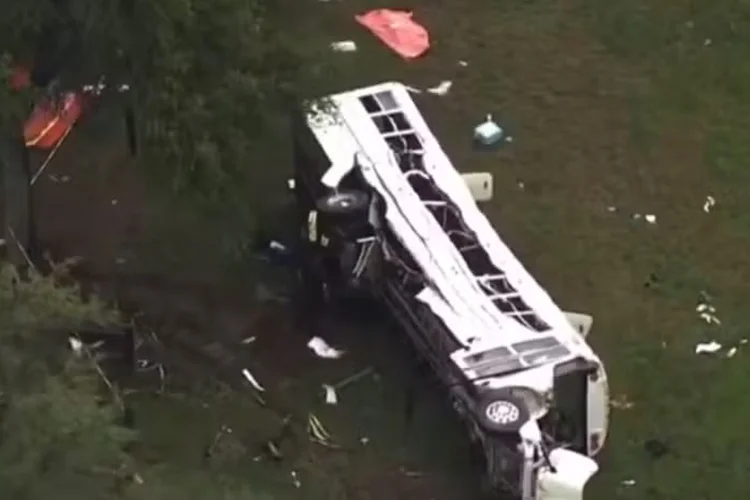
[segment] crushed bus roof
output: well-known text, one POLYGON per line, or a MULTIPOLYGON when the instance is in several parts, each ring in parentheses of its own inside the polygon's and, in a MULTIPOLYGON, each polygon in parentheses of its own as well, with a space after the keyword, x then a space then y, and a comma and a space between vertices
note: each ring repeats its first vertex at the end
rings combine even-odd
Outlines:
POLYGON ((386 219, 391 230, 419 265, 429 285, 416 298, 428 305, 466 349, 462 352, 463 368, 469 370, 480 362, 471 362, 469 356, 504 347, 519 364, 529 355, 514 349, 514 345, 549 339, 561 347, 547 346, 548 361, 573 354, 593 354, 546 292, 533 278, 503 242, 477 206, 465 184, 423 119, 405 86, 398 83, 386 83, 329 96, 327 109, 310 112, 307 122, 332 164, 321 182, 334 186, 357 163, 365 179, 386 201, 386 219))

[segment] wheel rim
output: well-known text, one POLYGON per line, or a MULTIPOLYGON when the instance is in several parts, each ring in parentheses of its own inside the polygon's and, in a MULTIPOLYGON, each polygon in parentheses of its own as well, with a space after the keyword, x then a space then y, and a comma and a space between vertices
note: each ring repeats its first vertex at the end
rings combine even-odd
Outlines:
POLYGON ((498 424, 505 425, 516 422, 519 418, 520 410, 516 405, 508 401, 494 401, 487 406, 485 412, 486 417, 492 422, 498 424))

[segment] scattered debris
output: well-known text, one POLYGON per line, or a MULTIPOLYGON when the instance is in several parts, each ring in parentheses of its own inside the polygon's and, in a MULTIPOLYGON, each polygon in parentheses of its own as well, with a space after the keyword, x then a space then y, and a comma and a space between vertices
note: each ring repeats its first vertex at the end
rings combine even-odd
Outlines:
POLYGON ((613 213, 617 211, 617 208, 614 206, 608 206, 607 209, 608 212, 613 213))
POLYGON ((525 189, 525 183, 521 181, 520 180, 517 184, 518 186, 521 190, 525 189))
POLYGON ((255 336, 250 336, 243 339, 242 339, 240 343, 244 345, 250 344, 254 342, 255 342, 256 338, 255 336))
POLYGON ((484 147, 491 147, 500 144, 504 138, 504 131, 498 124, 493 121, 491 114, 487 114, 484 122, 475 127, 474 132, 474 140, 480 145, 484 147))
POLYGON ((706 343, 700 343, 696 345, 695 350, 695 354, 708 353, 715 353, 723 347, 720 343, 713 341, 706 343))
POLYGON ((453 84, 453 82, 449 80, 445 80, 436 86, 428 88, 427 91, 428 92, 435 95, 442 96, 446 95, 450 90, 453 84))
POLYGON ((341 357, 345 352, 332 347, 327 344, 325 340, 319 337, 314 337, 308 342, 307 347, 309 348, 319 357, 327 359, 337 359, 341 357))
POLYGON ((308 432, 312 441, 327 447, 333 448, 337 447, 331 442, 332 437, 330 433, 325 429, 319 419, 314 414, 310 413, 308 420, 308 432))
POLYGON ((727 358, 732 358, 737 353, 738 349, 737 347, 733 347, 729 349, 726 355, 727 358))
POLYGON ((112 199, 110 204, 114 206, 118 204, 118 200, 116 199, 112 199))
POLYGON ((232 434, 232 429, 225 425, 222 425, 219 430, 215 433, 214 437, 211 443, 204 451, 204 458, 210 458, 213 456, 216 449, 220 441, 225 434, 232 434))
POLYGON ((709 196, 711 195, 707 196, 703 206, 703 210, 705 213, 709 213, 716 203, 715 199, 711 196, 709 196))
POLYGON ((378 38, 390 48, 407 60, 419 57, 429 49, 430 45, 428 32, 424 27, 412 20, 412 12, 387 9, 376 9, 355 17, 356 21, 367 28, 378 38))
POLYGON ((650 224, 656 224, 657 220, 657 218, 655 214, 645 214, 645 215, 638 213, 636 213, 632 216, 634 220, 639 220, 643 218, 644 220, 650 224))
POLYGON ((325 401, 327 404, 336 405, 338 401, 337 396, 336 389, 332 386, 324 384, 323 386, 325 393, 325 401))
POLYGON ((363 445, 367 445, 369 442, 369 438, 365 436, 360 438, 360 443, 363 445))
POLYGON ((261 392, 264 392, 265 390, 257 381, 249 371, 248 369, 244 369, 243 368, 242 373, 246 380, 257 390, 261 392))
POLYGON ((300 488, 301 487, 301 483, 298 478, 296 471, 292 470, 290 474, 292 478, 293 483, 296 488, 300 488))
POLYGON ((342 41, 334 42, 330 44, 331 49, 336 52, 353 52, 357 51, 357 46, 355 42, 350 40, 346 40, 342 41))
POLYGON ((288 247, 282 243, 278 241, 274 240, 271 240, 268 245, 270 250, 281 252, 288 252, 288 247))
POLYGON ((71 335, 68 339, 69 344, 71 349, 76 356, 81 356, 83 353, 83 345, 82 341, 77 338, 71 335))
POLYGON ((610 407, 617 409, 622 409, 624 410, 633 408, 635 406, 634 403, 629 400, 626 395, 619 395, 610 400, 610 407))
POLYGON ((628 479, 621 481, 621 483, 624 486, 630 487, 635 485, 636 483, 637 482, 633 479, 628 479))
POLYGON ((462 67, 466 67, 468 66, 468 62, 464 60, 459 60, 458 63, 458 65, 462 67))
POLYGON ((400 467, 399 469, 402 474, 407 477, 411 477, 413 478, 420 477, 424 474, 422 472, 409 470, 404 467, 400 467))
POLYGON ((700 302, 696 308, 696 312, 698 312, 700 318, 704 320, 708 324, 716 324, 720 326, 721 322, 716 315, 716 308, 706 302, 700 302))
POLYGON ((57 175, 53 174, 48 174, 48 177, 52 182, 57 183, 65 183, 69 182, 72 178, 68 175, 64 175, 59 177, 57 175))

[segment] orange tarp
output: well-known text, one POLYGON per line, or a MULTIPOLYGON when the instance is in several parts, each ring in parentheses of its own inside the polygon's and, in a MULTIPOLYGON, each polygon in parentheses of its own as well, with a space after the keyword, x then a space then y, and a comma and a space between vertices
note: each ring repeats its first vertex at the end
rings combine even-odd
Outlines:
POLYGON ((362 15, 355 16, 355 20, 367 28, 386 45, 406 59, 413 59, 418 57, 428 50, 430 45, 428 32, 424 27, 413 21, 411 12, 382 9, 370 11, 362 15))
POLYGON ((49 100, 43 100, 35 107, 24 126, 24 135, 27 146, 43 149, 49 149, 55 146, 66 134, 69 128, 73 126, 82 113, 83 97, 80 93, 68 92, 62 97, 61 102, 56 103, 49 100))

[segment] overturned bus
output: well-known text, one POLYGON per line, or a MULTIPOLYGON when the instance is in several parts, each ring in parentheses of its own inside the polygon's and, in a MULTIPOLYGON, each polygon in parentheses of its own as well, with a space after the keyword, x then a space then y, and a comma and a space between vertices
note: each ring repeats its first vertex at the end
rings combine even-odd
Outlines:
POLYGON ((431 132, 404 84, 385 83, 329 96, 323 105, 297 117, 294 123, 295 177, 290 183, 296 201, 303 269, 301 274, 321 286, 326 296, 348 289, 367 293, 383 301, 437 376, 485 461, 484 479, 494 495, 522 500, 581 500, 587 482, 599 468, 593 458, 604 446, 608 423, 608 384, 604 364, 585 341, 592 321, 588 315, 563 312, 510 251, 482 213, 477 203, 492 197, 492 177, 486 173, 459 174, 431 132))

